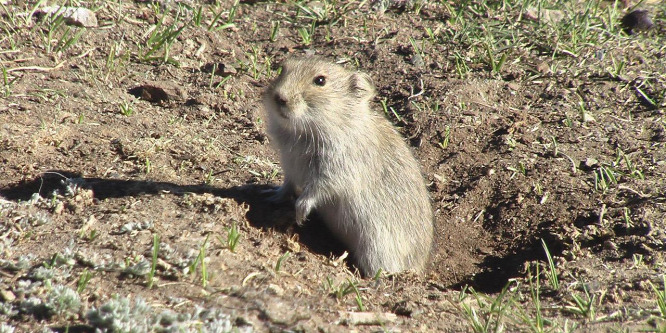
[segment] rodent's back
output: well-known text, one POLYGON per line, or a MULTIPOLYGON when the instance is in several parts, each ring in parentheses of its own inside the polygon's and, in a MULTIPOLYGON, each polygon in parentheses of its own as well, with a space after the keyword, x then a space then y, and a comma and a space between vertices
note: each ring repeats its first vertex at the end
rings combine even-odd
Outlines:
POLYGON ((433 217, 429 196, 418 165, 410 150, 392 127, 378 130, 379 135, 376 142, 356 141, 358 149, 355 154, 350 153, 344 162, 349 166, 350 172, 343 183, 349 184, 340 194, 346 199, 336 205, 325 206, 332 218, 326 223, 338 233, 346 235, 341 239, 353 239, 358 252, 365 253, 365 256, 354 255, 357 263, 368 276, 381 268, 392 273, 408 269, 423 270, 428 259, 433 240, 433 217), (365 221, 350 228, 349 221, 365 221))
POLYGON ((393 272, 412 268, 420 271, 425 266, 433 238, 432 211, 426 188, 417 162, 402 138, 384 116, 369 109, 369 102, 375 93, 366 74, 348 71, 340 66, 315 59, 291 59, 284 63, 283 72, 267 91, 265 101, 269 119, 269 134, 279 148, 286 181, 294 182, 296 195, 312 184, 317 184, 320 197, 316 208, 331 230, 349 247, 358 266, 365 275, 372 275, 380 268, 393 272), (325 84, 321 86, 315 83, 318 77, 324 77, 325 84))

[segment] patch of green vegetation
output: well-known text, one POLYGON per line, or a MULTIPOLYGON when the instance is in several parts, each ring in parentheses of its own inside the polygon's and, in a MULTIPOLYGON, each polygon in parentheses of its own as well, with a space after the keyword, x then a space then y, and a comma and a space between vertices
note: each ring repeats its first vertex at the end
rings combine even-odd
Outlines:
POLYGON ((226 243, 228 248, 231 252, 235 252, 237 246, 240 239, 240 234, 238 226, 236 222, 237 221, 232 221, 232 226, 228 228, 228 234, 226 243))
MULTIPOLYGON (((365 311, 365 307, 363 303, 363 299, 359 290, 358 285, 358 281, 353 280, 348 278, 343 282, 336 284, 331 277, 326 277, 326 279, 323 286, 325 290, 335 297, 339 301, 343 300, 346 296, 350 294, 354 294, 354 300, 356 304, 359 311, 365 311)), ((381 275, 381 269, 375 276, 376 281, 381 275)))
MULTIPOLYGON (((171 57, 171 47, 183 30, 188 27, 190 20, 185 19, 185 14, 180 8, 176 13, 175 17, 171 18, 169 14, 162 15, 155 25, 150 26, 148 37, 144 44, 138 44, 139 49, 138 56, 141 61, 150 61, 159 60, 177 66, 179 65, 178 61, 171 57), (169 23, 166 21, 167 17, 171 22, 169 23)), ((159 6, 154 7, 158 8, 159 6)))
POLYGON ((275 265, 274 269, 276 273, 279 273, 281 270, 283 265, 286 260, 286 259, 290 257, 291 253, 290 251, 285 251, 285 253, 279 257, 275 265))
POLYGON ((207 285, 209 280, 209 276, 207 268, 206 247, 207 249, 210 233, 206 235, 205 240, 199 248, 198 255, 195 259, 189 266, 188 270, 188 274, 191 274, 197 271, 197 266, 201 267, 200 268, 201 280, 201 284, 204 289, 207 285))
POLYGON ((160 243, 160 239, 159 235, 155 234, 153 236, 153 244, 151 253, 152 255, 151 267, 150 271, 148 275, 148 280, 147 285, 149 289, 153 288, 157 266, 158 256, 159 258, 160 243))

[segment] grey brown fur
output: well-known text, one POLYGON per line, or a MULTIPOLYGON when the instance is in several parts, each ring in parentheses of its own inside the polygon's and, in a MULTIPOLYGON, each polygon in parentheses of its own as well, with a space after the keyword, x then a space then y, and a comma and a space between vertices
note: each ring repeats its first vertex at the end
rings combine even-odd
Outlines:
POLYGON ((371 110, 369 104, 375 91, 366 74, 346 70, 342 67, 317 58, 291 58, 283 62, 281 75, 270 85, 264 96, 269 136, 278 148, 285 179, 283 184, 271 199, 280 200, 295 197, 296 223, 302 223, 310 212, 316 210, 330 229, 350 250, 357 266, 365 276, 375 274, 380 268, 391 273, 411 269, 422 271, 426 264, 433 241, 433 215, 428 193, 417 162, 405 142, 384 116, 371 110))

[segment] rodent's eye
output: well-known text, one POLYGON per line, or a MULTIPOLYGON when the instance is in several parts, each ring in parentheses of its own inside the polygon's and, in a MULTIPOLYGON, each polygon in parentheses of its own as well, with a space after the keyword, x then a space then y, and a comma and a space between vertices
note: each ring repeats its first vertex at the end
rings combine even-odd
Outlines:
POLYGON ((313 83, 319 86, 324 86, 326 83, 326 77, 324 76, 318 76, 314 78, 313 83))

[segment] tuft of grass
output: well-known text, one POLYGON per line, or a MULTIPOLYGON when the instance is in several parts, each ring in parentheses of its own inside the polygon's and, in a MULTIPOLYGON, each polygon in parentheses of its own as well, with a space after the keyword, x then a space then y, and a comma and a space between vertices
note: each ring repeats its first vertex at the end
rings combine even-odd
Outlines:
POLYGON ((624 74, 626 65, 626 61, 622 60, 616 60, 614 55, 611 52, 610 56, 612 64, 612 66, 610 70, 609 71, 610 76, 617 79, 621 79, 624 74))
POLYGON ((126 101, 123 101, 120 105, 120 112, 123 116, 127 116, 127 117, 131 116, 134 112, 133 105, 130 103, 126 101))
POLYGON ((488 42, 483 44, 486 52, 487 59, 487 63, 491 70, 491 72, 499 74, 501 71, 507 59, 507 54, 505 51, 502 55, 497 58, 496 51, 492 48, 488 42))
POLYGON ((631 268, 633 268, 633 269, 642 267, 645 265, 644 261, 644 257, 642 254, 638 254, 634 253, 636 254, 632 254, 632 264, 631 268))
POLYGON ((633 223, 630 216, 630 209, 626 207, 624 207, 623 210, 623 219, 625 228, 629 229, 629 228, 633 227, 633 223))
POLYGON ((233 22, 235 20, 238 7, 240 3, 240 0, 235 0, 233 4, 227 13, 227 18, 225 22, 221 25, 217 26, 223 13, 225 13, 225 9, 221 9, 213 18, 211 22, 208 27, 208 31, 219 30, 223 30, 233 28, 236 26, 233 22))
POLYGON ((593 172, 594 178, 594 187, 596 191, 604 194, 610 189, 612 185, 617 185, 621 177, 627 177, 644 181, 645 177, 642 171, 633 163, 628 155, 624 153, 621 149, 617 148, 615 160, 608 163, 603 163, 593 172))
POLYGON ((494 298, 488 296, 477 292, 472 288, 467 286, 463 287, 458 298, 458 305, 463 311, 464 316, 467 320, 472 331, 476 333, 499 332, 503 331, 504 327, 504 319, 507 315, 507 312, 510 308, 512 301, 508 296, 508 293, 511 282, 505 285, 500 293, 494 298), (469 299, 470 295, 474 298, 471 300, 469 299))
POLYGON ((447 125, 444 130, 441 134, 442 140, 439 142, 437 142, 438 146, 443 149, 447 149, 449 145, 450 140, 451 130, 449 125, 447 125))
POLYGON ((6 98, 12 95, 12 88, 15 82, 18 80, 19 76, 15 76, 11 78, 10 77, 8 73, 9 73, 6 67, 5 66, 0 64, 0 68, 2 71, 2 79, 3 87, 2 96, 6 98))
POLYGON ((277 22, 272 22, 271 28, 271 32, 269 38, 269 39, 271 42, 275 42, 276 41, 279 34, 280 26, 280 21, 275 21, 277 22))
POLYGON ((520 174, 524 176, 528 175, 527 174, 527 168, 524 162, 523 161, 519 161, 518 165, 515 167, 507 167, 507 170, 512 171, 512 176, 511 174, 510 179, 512 179, 514 178, 516 174, 520 174))
POLYGON ((454 57, 456 72, 458 74, 458 78, 461 79, 466 79, 470 71, 471 71, 467 63, 470 59, 462 55, 458 52, 454 52, 454 57))
POLYGON ((590 295, 590 294, 586 285, 582 284, 584 295, 572 294, 572 301, 569 305, 564 307, 565 311, 585 318, 592 321, 595 317, 595 309, 594 304, 596 300, 596 295, 590 295))
POLYGON ((279 273, 282 267, 283 262, 289 257, 291 253, 290 251, 286 251, 284 254, 279 257, 274 268, 275 272, 278 273, 279 273))
MULTIPOLYGON (((339 301, 343 299, 350 294, 354 294, 355 296, 354 300, 355 300, 357 307, 359 311, 365 311, 365 307, 358 286, 358 282, 354 281, 349 278, 345 281, 341 283, 336 286, 331 278, 327 276, 324 285, 324 290, 328 291, 332 295, 339 301)), ((375 275, 375 279, 378 279, 381 275, 381 270, 375 275)))
POLYGON ((209 81, 209 88, 212 89, 213 87, 214 80, 216 71, 217 71, 218 64, 216 63, 214 63, 212 69, 211 68, 211 73, 209 81))
POLYGON ((26 15, 19 15, 20 11, 9 8, 8 9, 4 2, 0 2, 0 6, 3 10, 4 14, 3 18, 8 19, 8 27, 28 27, 32 25, 32 19, 35 13, 46 1, 44 0, 40 0, 35 2, 33 7, 24 14, 26 15), (19 22, 19 18, 23 19, 19 22))
POLYGON ((365 307, 363 304, 362 298, 356 283, 352 282, 350 279, 346 279, 348 284, 352 289, 355 295, 355 301, 357 305, 359 311, 365 311, 365 307))
POLYGON ((541 293, 540 276, 540 270, 538 264, 536 267, 536 274, 533 276, 530 268, 528 266, 528 277, 531 300, 534 307, 534 318, 528 315, 524 311, 520 311, 520 317, 522 322, 526 324, 531 332, 539 333, 546 332, 546 326, 552 324, 543 315, 543 310, 540 297, 541 293))
POLYGON ((151 160, 147 157, 146 157, 144 161, 144 172, 147 174, 151 173, 153 169, 153 168, 151 160))
POLYGON ((209 279, 205 260, 206 254, 206 247, 209 240, 210 234, 207 234, 206 238, 202 244, 199 249, 199 253, 193 262, 189 267, 188 272, 190 275, 196 271, 197 266, 201 266, 201 281, 204 288, 207 286, 209 279))
POLYGON ((179 9, 171 24, 165 25, 165 20, 168 15, 162 15, 155 25, 151 27, 150 35, 149 36, 145 43, 145 47, 140 45, 138 58, 142 61, 147 62, 157 60, 175 65, 179 65, 177 61, 169 55, 172 45, 183 31, 189 24, 189 22, 181 22, 182 10, 179 6, 179 9))
POLYGON ((625 153, 618 147, 616 151, 616 158, 613 164, 619 168, 623 161, 627 171, 621 174, 631 177, 629 178, 644 180, 645 178, 644 174, 636 166, 631 160, 629 156, 625 153))
POLYGON ((308 28, 310 29, 303 27, 298 27, 297 30, 298 35, 301 37, 302 44, 305 46, 309 46, 312 42, 312 37, 314 33, 315 27, 315 23, 314 23, 308 28))
POLYGON ((93 275, 88 269, 85 269, 81 274, 77 283, 77 290, 76 290, 79 294, 83 292, 87 286, 90 280, 92 279, 93 275))
POLYGON ((376 282, 376 283, 380 281, 381 277, 385 274, 384 273, 383 269, 380 268, 375 274, 372 279, 372 280, 376 282))
MULTIPOLYGON (((44 42, 46 53, 50 54, 53 53, 58 54, 63 53, 78 41, 85 31, 85 28, 74 28, 66 24, 66 18, 63 16, 61 11, 45 16, 43 20, 46 33, 42 35, 44 42), (55 45, 53 45, 53 41, 55 41, 55 45)), ((66 7, 62 6, 60 10, 64 11, 66 7)))
POLYGON ((107 81, 111 74, 116 73, 123 68, 125 68, 130 61, 130 53, 123 51, 124 49, 123 44, 119 42, 114 42, 111 47, 106 57, 104 70, 105 69, 106 73, 104 76, 104 81, 107 81))
POLYGON ((221 16, 224 12, 225 11, 221 9, 213 18, 207 29, 208 31, 212 31, 213 29, 217 24, 221 16))
POLYGON ((544 240, 541 239, 542 246, 546 255, 548 263, 549 269, 547 277, 552 288, 557 291, 560 287, 558 275, 556 267, 550 252, 544 240))
MULTIPOLYGON (((190 8, 190 9, 193 13, 193 17, 192 22, 194 26, 199 27, 200 27, 203 19, 204 10, 204 6, 199 6, 195 8, 190 8)), ((184 6, 188 6, 189 5, 182 3, 178 3, 184 6)))
POLYGON ((232 221, 232 226, 228 228, 228 232, 227 241, 226 243, 228 248, 231 252, 235 252, 235 250, 237 246, 240 239, 240 235, 238 226, 236 221, 232 221))
POLYGON ((405 123, 401 116, 397 113, 393 107, 389 107, 387 104, 387 99, 385 98, 381 100, 380 101, 384 113, 390 118, 392 114, 400 123, 405 123))
POLYGON ((249 69, 251 73, 253 78, 256 80, 258 80, 262 72, 260 61, 259 59, 260 57, 260 49, 254 46, 251 47, 252 51, 248 56, 249 60, 249 69))
POLYGON ((615 170, 608 166, 602 165, 598 167, 598 169, 594 171, 594 187, 596 191, 601 193, 605 193, 609 190, 610 186, 617 183, 617 179, 615 170))
POLYGON ((661 289, 661 290, 650 281, 650 285, 655 294, 657 298, 657 304, 662 318, 666 319, 666 274, 662 274, 662 283, 663 289, 661 289))
POLYGON ((413 49, 415 54, 419 55, 422 59, 425 58, 426 55, 424 51, 423 41, 421 42, 421 46, 418 45, 415 39, 414 39, 410 37, 409 40, 410 43, 413 49))
POLYGON ((153 236, 152 258, 151 265, 151 269, 148 275, 148 279, 147 284, 148 288, 151 289, 153 288, 155 274, 156 272, 157 262, 160 246, 160 239, 159 235, 155 234, 153 236))

